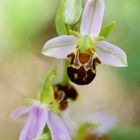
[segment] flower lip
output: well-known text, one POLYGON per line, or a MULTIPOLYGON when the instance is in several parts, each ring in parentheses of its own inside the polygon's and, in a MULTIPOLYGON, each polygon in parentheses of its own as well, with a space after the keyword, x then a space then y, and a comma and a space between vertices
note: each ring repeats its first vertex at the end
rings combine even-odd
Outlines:
POLYGON ((60 110, 65 110, 68 106, 68 100, 70 99, 74 101, 77 99, 78 95, 77 91, 76 90, 72 85, 68 84, 66 85, 58 84, 54 86, 54 90, 55 98, 57 101, 58 99, 59 105, 60 110))
POLYGON ((68 75, 71 81, 79 85, 86 85, 90 83, 95 77, 96 75, 91 69, 86 71, 86 68, 84 66, 80 66, 80 68, 78 68, 78 69, 71 66, 70 65, 67 69, 68 75))
POLYGON ((88 84, 95 78, 96 74, 96 65, 101 63, 100 62, 100 61, 96 56, 93 50, 86 50, 88 51, 84 53, 80 53, 77 48, 77 52, 76 53, 72 53, 72 54, 68 56, 70 63, 70 64, 67 68, 67 72, 69 77, 71 81, 79 85, 84 85, 88 84))

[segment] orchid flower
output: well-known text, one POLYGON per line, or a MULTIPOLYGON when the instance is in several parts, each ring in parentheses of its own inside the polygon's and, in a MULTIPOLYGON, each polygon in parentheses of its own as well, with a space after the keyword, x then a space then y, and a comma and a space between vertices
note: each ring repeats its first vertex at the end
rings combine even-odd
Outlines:
POLYGON ((90 132, 94 134, 94 132, 97 136, 101 136, 105 134, 109 131, 116 125, 117 121, 116 117, 113 115, 107 112, 98 112, 94 114, 93 114, 87 119, 87 123, 92 123, 96 125, 98 127, 96 127, 92 129, 91 130, 90 132))
POLYGON ((127 58, 125 52, 116 46, 104 40, 105 39, 98 35, 100 35, 104 11, 104 0, 87 0, 83 14, 80 27, 80 32, 77 36, 77 34, 69 35, 64 35, 57 37, 54 38, 46 42, 46 43, 43 48, 42 53, 47 56, 59 58, 68 58, 70 64, 67 68, 67 72, 70 79, 72 81, 77 84, 82 85, 88 84, 95 78, 96 74, 96 65, 101 63, 118 67, 123 67, 127 66, 127 58))
POLYGON ((55 68, 47 72, 47 73, 44 78, 42 85, 38 93, 40 93, 38 95, 39 99, 35 100, 28 98, 27 101, 32 104, 32 106, 28 108, 26 107, 21 107, 16 110, 12 115, 12 119, 16 119, 23 115, 28 114, 28 117, 24 126, 21 132, 19 140, 34 140, 39 138, 42 137, 43 131, 46 125, 49 128, 50 132, 49 134, 45 134, 49 137, 51 132, 51 134, 52 140, 71 140, 69 133, 63 122, 60 118, 56 113, 60 113, 61 110, 59 109, 60 103, 55 97, 55 93, 53 89, 52 83, 57 74, 56 66, 55 68))
POLYGON ((117 121, 116 116, 115 116, 110 113, 102 111, 100 112, 95 113, 85 119, 81 121, 76 122, 70 118, 69 113, 68 111, 67 111, 63 113, 63 119, 66 125, 70 132, 72 132, 72 135, 76 135, 76 139, 84 140, 88 140, 90 139, 94 140, 94 139, 98 140, 102 140, 104 137, 104 140, 109 140, 107 133, 116 125, 117 121), (78 133, 75 133, 76 132, 78 133))
POLYGON ((45 109, 43 106, 39 105, 34 105, 30 108, 22 107, 16 110, 16 112, 12 114, 12 118, 15 119, 16 119, 23 115, 28 113, 28 117, 24 126, 22 130, 20 135, 19 140, 32 140, 37 138, 40 137, 46 124, 47 124, 48 127, 51 133, 52 140, 71 140, 69 133, 63 122, 60 118, 60 117, 56 115, 56 114, 51 111, 45 109))

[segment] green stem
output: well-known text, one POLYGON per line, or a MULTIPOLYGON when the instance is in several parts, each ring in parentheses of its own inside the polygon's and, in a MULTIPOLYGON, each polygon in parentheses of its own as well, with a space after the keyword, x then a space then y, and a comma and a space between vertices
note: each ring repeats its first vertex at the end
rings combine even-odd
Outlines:
POLYGON ((81 38, 82 37, 80 33, 72 30, 69 30, 69 33, 77 37, 77 38, 81 38))
POLYGON ((69 78, 67 74, 67 67, 69 64, 68 60, 66 59, 64 59, 64 61, 63 65, 64 65, 63 69, 63 73, 62 82, 61 83, 65 85, 69 83, 69 78))
POLYGON ((70 31, 71 27, 71 26, 67 24, 64 25, 66 25, 67 35, 70 35, 69 29, 70 31))

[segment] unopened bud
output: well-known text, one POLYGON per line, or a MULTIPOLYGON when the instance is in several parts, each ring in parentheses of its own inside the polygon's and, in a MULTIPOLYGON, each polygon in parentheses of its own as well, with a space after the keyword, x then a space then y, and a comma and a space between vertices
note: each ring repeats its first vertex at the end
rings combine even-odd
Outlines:
POLYGON ((81 16, 82 10, 82 0, 66 0, 65 3, 64 18, 65 23, 72 25, 73 24, 77 23, 81 16))

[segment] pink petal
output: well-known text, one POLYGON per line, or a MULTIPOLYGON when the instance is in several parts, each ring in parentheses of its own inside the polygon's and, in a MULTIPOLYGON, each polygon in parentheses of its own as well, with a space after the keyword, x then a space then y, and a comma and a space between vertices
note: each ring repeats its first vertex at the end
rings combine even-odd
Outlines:
POLYGON ((63 122, 60 118, 61 117, 59 117, 52 112, 51 113, 50 111, 47 119, 47 123, 49 128, 51 132, 52 138, 54 140, 71 140, 69 133, 63 122))
POLYGON ((42 52, 44 55, 58 58, 66 58, 69 53, 70 55, 70 53, 75 51, 76 47, 78 44, 79 39, 71 35, 70 36, 66 35, 64 35, 62 36, 56 37, 50 40, 45 44, 43 49, 42 52))
POLYGON ((31 108, 25 107, 19 107, 16 111, 11 114, 11 118, 14 119, 16 119, 28 113, 30 113, 28 112, 32 109, 31 108))
POLYGON ((84 11, 81 24, 80 30, 83 35, 87 35, 87 34, 91 36, 91 37, 98 36, 100 32, 102 24, 103 17, 104 11, 104 0, 87 0, 87 1, 84 11))
POLYGON ((127 65, 127 57, 124 51, 119 48, 116 46, 112 44, 105 41, 99 41, 101 42, 96 42, 96 47, 97 45, 96 52, 96 53, 99 58, 103 64, 106 64, 111 65, 117 67, 126 67, 127 65))
POLYGON ((34 106, 32 107, 26 122, 25 125, 22 130, 20 136, 19 140, 32 140, 40 136, 45 126, 46 122, 46 120, 48 113, 46 110, 38 106, 34 106))
POLYGON ((96 126, 94 130, 93 128, 93 133, 96 133, 98 135, 102 135, 106 133, 113 128, 116 124, 117 120, 115 116, 110 113, 106 112, 98 112, 96 113, 91 115, 89 119, 88 118, 88 122, 92 123, 98 126, 97 128, 96 126))
POLYGON ((67 110, 63 112, 62 117, 63 120, 71 135, 75 134, 75 133, 77 130, 79 126, 79 124, 74 121, 70 116, 70 114, 69 110, 67 110))

